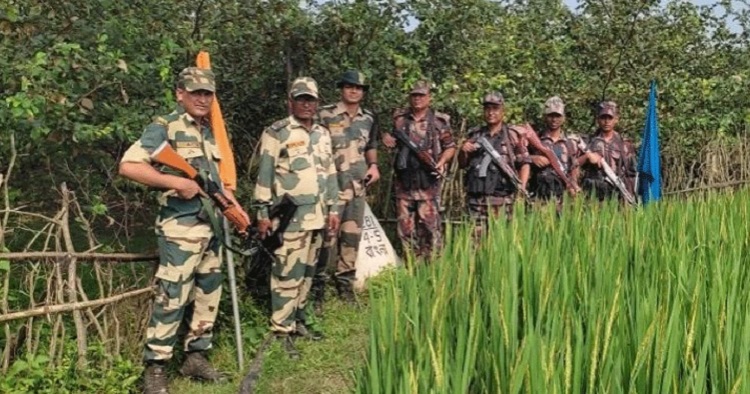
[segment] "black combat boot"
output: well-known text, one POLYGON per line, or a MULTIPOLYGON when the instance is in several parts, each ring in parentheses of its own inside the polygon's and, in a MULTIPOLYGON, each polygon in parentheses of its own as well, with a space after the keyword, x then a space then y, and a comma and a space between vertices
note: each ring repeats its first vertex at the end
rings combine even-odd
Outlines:
POLYGON ((225 380, 221 373, 216 370, 208 361, 203 353, 203 352, 198 351, 188 353, 186 358, 182 366, 179 371, 183 375, 199 380, 213 382, 217 383, 225 380))
POLYGON ((314 312, 316 316, 322 316, 326 284, 328 282, 329 276, 327 272, 327 268, 330 252, 330 246, 321 248, 315 268, 315 273, 312 279, 312 283, 310 291, 309 298, 313 303, 314 312))
POLYGON ((148 363, 143 373, 144 381, 143 394, 168 394, 168 379, 167 379, 165 366, 161 363, 148 363))
POLYGON ((301 322, 296 322, 296 330, 294 333, 294 335, 302 338, 314 341, 318 341, 324 339, 324 334, 320 331, 312 327, 308 327, 305 323, 301 322))
POLYGON ((276 334, 276 339, 280 341, 283 349, 291 360, 300 360, 301 356, 294 343, 292 336, 287 334, 276 334))
POLYGON ((351 271, 336 275, 336 286, 338 293, 339 299, 340 299, 348 304, 355 305, 356 303, 356 297, 353 288, 353 284, 355 280, 355 272, 351 271))
POLYGON ((320 278, 316 276, 313 278, 313 282, 310 290, 309 299, 313 302, 313 306, 314 312, 316 316, 322 316, 323 312, 323 307, 325 296, 325 278, 320 278))

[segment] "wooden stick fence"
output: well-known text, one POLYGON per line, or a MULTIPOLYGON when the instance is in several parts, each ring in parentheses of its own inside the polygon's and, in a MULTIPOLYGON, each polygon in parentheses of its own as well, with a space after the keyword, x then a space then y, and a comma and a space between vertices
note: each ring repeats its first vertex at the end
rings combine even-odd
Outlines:
POLYGON ((160 258, 157 254, 79 252, 75 250, 70 224, 73 216, 88 238, 88 251, 96 250, 100 245, 96 240, 90 225, 72 191, 63 183, 60 188, 62 204, 57 214, 53 218, 12 209, 6 205, 1 233, 7 232, 8 214, 23 216, 46 224, 29 240, 27 248, 42 241, 42 251, 32 251, 0 253, 0 262, 11 263, 9 269, 4 272, 0 269, 2 306, 0 310, 0 323, 6 335, 5 346, 1 349, 0 370, 5 373, 16 356, 24 351, 33 354, 39 350, 39 339, 49 337, 49 357, 53 364, 63 359, 70 336, 66 331, 72 328, 78 356, 76 364, 81 371, 86 367, 90 335, 95 335, 111 357, 122 352, 123 336, 138 344, 146 322, 142 306, 121 304, 123 301, 141 299, 152 294, 155 288, 148 284, 149 275, 125 270, 114 271, 112 266, 124 263, 154 263, 160 258), (22 287, 16 290, 16 297, 28 298, 28 309, 13 312, 8 302, 10 284, 22 287), (87 287, 81 277, 80 263, 93 268, 85 271, 87 287), (123 306, 130 309, 126 319, 121 320, 123 306), (72 319, 64 320, 62 314, 71 313, 72 319), (120 275, 133 275, 135 278, 125 278, 120 275), (96 297, 88 297, 92 293, 97 293, 96 297), (22 263, 29 268, 19 268, 22 263), (48 318, 39 320, 40 315, 48 318))

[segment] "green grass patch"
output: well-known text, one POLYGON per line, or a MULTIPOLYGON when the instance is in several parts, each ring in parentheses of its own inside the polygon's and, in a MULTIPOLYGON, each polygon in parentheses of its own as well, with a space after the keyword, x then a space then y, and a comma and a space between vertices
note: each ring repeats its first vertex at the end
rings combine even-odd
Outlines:
MULTIPOLYGON (((273 342, 266 352, 256 393, 336 393, 351 392, 354 387, 354 372, 363 365, 367 341, 367 323, 369 318, 366 299, 362 300, 362 305, 358 308, 342 303, 329 296, 330 301, 326 303, 325 317, 318 322, 327 337, 317 342, 298 340, 296 343, 302 355, 301 361, 290 361, 278 342, 273 342)), ((170 389, 174 392, 186 394, 213 393, 217 394, 236 393, 255 355, 257 347, 251 346, 246 350, 245 371, 238 371, 231 334, 226 326, 220 336, 216 349, 211 352, 211 359, 215 366, 228 374, 229 378, 226 384, 205 384, 178 377, 176 371, 172 371, 173 380, 170 389)), ((263 332, 268 324, 264 319, 263 332)), ((248 347, 248 340, 244 346, 248 347)))

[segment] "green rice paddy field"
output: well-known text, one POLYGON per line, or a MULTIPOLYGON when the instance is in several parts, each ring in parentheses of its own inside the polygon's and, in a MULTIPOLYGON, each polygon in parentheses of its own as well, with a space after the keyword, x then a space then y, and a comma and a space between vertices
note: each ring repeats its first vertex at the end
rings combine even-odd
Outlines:
POLYGON ((493 222, 485 238, 473 240, 467 227, 448 228, 445 250, 429 264, 417 263, 406 271, 396 271, 371 285, 369 335, 365 359, 355 375, 354 391, 363 393, 750 393, 750 285, 748 245, 748 191, 727 194, 694 196, 687 199, 670 200, 635 210, 623 209, 612 203, 593 210, 578 200, 568 206, 560 219, 551 208, 531 213, 518 212, 513 223, 493 222))

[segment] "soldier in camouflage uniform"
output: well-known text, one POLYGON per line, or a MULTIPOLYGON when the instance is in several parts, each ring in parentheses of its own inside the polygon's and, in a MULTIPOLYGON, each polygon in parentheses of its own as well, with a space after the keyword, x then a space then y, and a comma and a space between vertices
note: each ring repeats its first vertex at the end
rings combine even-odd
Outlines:
POLYGON ((306 327, 305 307, 315 270, 315 265, 326 227, 330 235, 338 231, 341 206, 344 202, 338 188, 336 170, 333 160, 331 138, 328 129, 314 122, 319 97, 317 85, 313 78, 297 78, 291 86, 288 103, 292 115, 271 125, 262 132, 261 140, 259 171, 254 193, 254 201, 258 209, 258 230, 262 237, 279 224, 273 223, 269 217, 269 207, 281 200, 285 194, 289 195, 297 206, 294 216, 283 234, 283 245, 276 251, 271 274, 271 301, 272 305, 271 328, 291 358, 296 360, 301 356, 295 347, 292 336, 297 335, 312 339, 320 339, 321 335, 306 327))
MULTIPOLYGON (((324 250, 329 250, 337 246, 338 256, 335 277, 339 296, 346 301, 354 302, 353 283, 356 275, 355 266, 361 235, 366 202, 365 195, 366 187, 377 181, 380 176, 377 161, 377 150, 378 126, 374 113, 359 106, 369 88, 362 73, 355 70, 347 70, 336 84, 341 91, 341 102, 322 107, 319 113, 320 123, 330 130, 333 146, 333 154, 338 176, 338 184, 347 201, 343 210, 339 235, 325 240, 324 250)), ((328 253, 321 253, 312 290, 317 311, 321 310, 325 291, 326 271, 328 253)))
POLYGON ((475 221, 475 236, 482 234, 486 228, 489 215, 496 216, 502 213, 508 221, 512 218, 514 201, 518 192, 510 177, 503 172, 500 167, 491 161, 489 155, 477 143, 478 138, 484 136, 507 163, 521 181, 521 188, 525 189, 529 176, 529 167, 530 159, 525 138, 519 128, 504 123, 504 97, 498 92, 492 92, 484 96, 482 103, 486 126, 476 127, 470 130, 467 139, 462 146, 459 155, 459 163, 466 171, 467 208, 470 215, 475 221))
MULTIPOLYGON (((579 155, 578 149, 575 143, 567 138, 562 129, 565 119, 565 108, 563 100, 555 95, 547 100, 544 107, 544 118, 546 129, 542 132, 540 137, 541 143, 553 152, 559 163, 571 181, 575 182, 577 178, 578 167, 576 159, 579 155)), ((533 164, 530 185, 530 190, 536 198, 542 201, 556 200, 558 214, 562 207, 562 200, 566 188, 565 181, 553 171, 548 158, 543 155, 534 147, 530 147, 531 160, 533 164)))
MULTIPOLYGON (((209 221, 210 216, 219 216, 211 204, 203 204, 198 195, 200 188, 196 182, 184 177, 161 172, 153 167, 150 156, 163 142, 168 142, 177 153, 219 185, 218 162, 222 159, 207 119, 215 90, 214 74, 209 70, 190 67, 180 73, 175 94, 182 107, 167 116, 159 117, 144 130, 142 137, 125 152, 120 164, 120 174, 139 183, 165 190, 159 198, 161 208, 156 224, 160 257, 160 264, 156 272, 157 290, 147 331, 144 358, 146 365, 144 376, 144 392, 149 393, 167 393, 167 382, 164 365, 172 356, 179 325, 184 321, 189 329, 183 346, 188 356, 179 372, 195 378, 214 381, 220 380, 221 376, 206 360, 204 352, 211 348, 212 331, 218 310, 223 276, 221 272, 219 253, 220 239, 219 229, 213 228, 209 221)), ((238 206, 232 190, 226 189, 223 193, 238 206)))
POLYGON ((619 109, 614 101, 604 101, 597 106, 597 122, 599 127, 594 134, 589 137, 586 151, 579 156, 578 161, 582 171, 582 188, 591 196, 601 201, 614 197, 623 200, 617 188, 608 180, 601 166, 601 160, 605 160, 614 172, 625 184, 629 192, 633 194, 636 171, 636 157, 632 143, 624 138, 615 130, 619 117, 619 109))
POLYGON ((442 247, 440 203, 440 194, 446 165, 452 158, 456 150, 456 145, 453 138, 448 115, 430 109, 431 98, 430 85, 425 81, 417 81, 413 87, 409 97, 410 105, 409 109, 397 110, 394 114, 394 132, 401 131, 418 146, 420 151, 426 151, 436 164, 436 171, 427 168, 407 146, 399 141, 390 133, 383 133, 383 144, 389 148, 396 148, 396 160, 394 166, 395 179, 393 185, 393 191, 396 203, 397 224, 397 232, 405 248, 413 250, 417 256, 428 257, 442 247))

